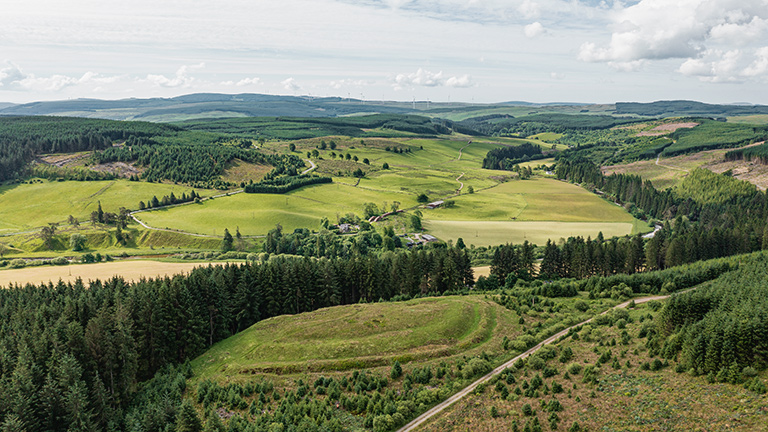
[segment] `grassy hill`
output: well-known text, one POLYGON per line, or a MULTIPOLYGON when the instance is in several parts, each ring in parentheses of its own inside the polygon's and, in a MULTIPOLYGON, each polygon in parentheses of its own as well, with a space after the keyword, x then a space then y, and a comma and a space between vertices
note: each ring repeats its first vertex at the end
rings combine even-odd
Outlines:
POLYGON ((586 309, 578 305, 585 297, 549 300, 534 308, 514 312, 483 296, 470 295, 417 299, 408 301, 340 306, 292 316, 280 316, 262 321, 236 335, 218 343, 191 363, 192 370, 187 397, 204 409, 216 409, 227 416, 247 418, 251 424, 261 425, 276 421, 292 422, 278 413, 307 409, 307 415, 314 421, 336 430, 391 430, 462 388, 503 361, 533 345, 537 341, 614 304, 613 300, 596 300, 586 309))
POLYGON ((196 379, 213 379, 219 381, 248 379, 254 373, 280 374, 341 371, 391 365, 397 360, 403 363, 428 360, 481 351, 498 353, 502 337, 520 332, 507 311, 493 303, 474 296, 420 299, 399 303, 363 304, 328 308, 293 316, 285 315, 262 321, 230 338, 217 344, 192 363, 196 379))

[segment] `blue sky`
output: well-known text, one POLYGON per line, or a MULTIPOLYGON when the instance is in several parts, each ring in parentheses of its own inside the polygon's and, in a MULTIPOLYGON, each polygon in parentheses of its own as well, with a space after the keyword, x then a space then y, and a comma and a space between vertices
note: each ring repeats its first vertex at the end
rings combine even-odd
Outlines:
POLYGON ((88 98, 167 97, 196 92, 249 93, 352 97, 368 99, 494 102, 517 100, 603 103, 673 99, 690 99, 718 103, 746 102, 768 104, 768 0, 642 0, 629 2, 586 0, 300 0, 265 1, 261 0, 126 0, 118 3, 90 0, 9 0, 0 7, 0 102, 88 98))

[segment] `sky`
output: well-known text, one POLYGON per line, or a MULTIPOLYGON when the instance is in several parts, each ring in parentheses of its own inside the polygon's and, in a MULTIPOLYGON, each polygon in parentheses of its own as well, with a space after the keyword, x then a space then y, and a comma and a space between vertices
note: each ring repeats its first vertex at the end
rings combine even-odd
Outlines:
POLYGON ((493 103, 506 101, 603 103, 684 99, 707 102, 768 104, 768 0, 269 0, 120 0, 3 0, 0 6, 0 102, 24 103, 33 101, 84 98, 110 99, 168 97, 201 92, 331 96, 378 100, 493 103))

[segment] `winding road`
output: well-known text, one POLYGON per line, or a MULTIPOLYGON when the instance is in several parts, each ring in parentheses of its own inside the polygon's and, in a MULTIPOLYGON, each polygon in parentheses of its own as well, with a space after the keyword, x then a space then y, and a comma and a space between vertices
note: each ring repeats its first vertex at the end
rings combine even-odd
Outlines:
POLYGON ((316 164, 313 161, 309 159, 305 159, 306 162, 310 162, 308 163, 312 166, 311 167, 301 172, 300 174, 303 175, 308 173, 317 168, 316 164))
MULTIPOLYGON (((488 381, 495 376, 500 374, 519 360, 526 358, 534 353, 544 346, 552 343, 561 337, 567 334, 570 330, 588 323, 594 319, 594 317, 572 326, 546 339, 527 351, 506 362, 489 373, 474 382, 460 391, 421 415, 398 430, 398 432, 407 432, 412 431, 442 411, 469 394, 479 385, 488 381)), ((656 296, 634 299, 636 304, 643 303, 654 300, 662 300, 670 296, 667 295, 663 296, 656 296)), ((633 301, 629 300, 603 312, 601 316, 614 309, 625 308, 633 301)))

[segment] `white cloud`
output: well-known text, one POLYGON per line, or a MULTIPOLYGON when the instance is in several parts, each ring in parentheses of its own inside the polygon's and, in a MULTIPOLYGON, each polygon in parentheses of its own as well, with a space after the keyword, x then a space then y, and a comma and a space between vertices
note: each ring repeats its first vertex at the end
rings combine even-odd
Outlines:
POLYGON ((6 89, 15 87, 19 86, 21 81, 28 77, 17 65, 10 62, 6 62, 6 67, 0 70, 0 88, 6 89))
POLYGON ((518 6, 517 11, 521 14, 526 18, 535 18, 539 17, 541 13, 541 9, 539 5, 536 1, 529 0, 525 0, 518 6))
POLYGON ((715 83, 742 82, 750 79, 768 76, 768 47, 762 47, 752 55, 747 55, 739 50, 708 50, 698 58, 685 60, 677 71, 687 76, 697 77, 702 81, 715 83))
POLYGON ((173 77, 167 77, 163 75, 155 75, 151 74, 147 75, 146 80, 159 86, 169 88, 177 88, 175 87, 190 88, 195 81, 194 77, 189 76, 189 71, 202 69, 205 67, 205 63, 201 63, 196 65, 184 65, 179 68, 173 77))
POLYGON ((281 83, 286 90, 291 91, 297 91, 302 88, 298 85, 293 77, 291 77, 281 81, 281 83))
POLYGON ((590 42, 582 43, 577 59, 587 62, 607 62, 615 69, 626 71, 636 70, 649 61, 672 59, 681 59, 682 63, 678 71, 686 75, 699 77, 704 80, 714 82, 733 82, 742 80, 745 75, 741 64, 743 56, 756 54, 756 44, 763 42, 768 34, 768 0, 643 0, 629 7, 618 6, 611 13, 613 31, 610 42, 605 46, 590 42))
POLYGON ((58 91, 66 87, 72 86, 80 83, 90 81, 95 79, 96 75, 90 72, 85 74, 79 79, 59 74, 46 77, 38 77, 33 74, 26 73, 17 65, 11 62, 6 62, 7 67, 0 70, 0 90, 23 91, 38 91, 45 92, 58 91))
POLYGON ((566 78, 566 77, 564 74, 556 72, 551 72, 550 75, 551 78, 557 80, 562 80, 566 78))
POLYGON ((471 76, 467 74, 458 77, 454 76, 447 79, 445 84, 450 87, 459 88, 466 88, 474 86, 471 76))
POLYGON ((546 30, 543 25, 539 22, 534 22, 524 27, 524 33, 526 37, 530 38, 534 38, 541 35, 545 34, 546 30))
POLYGON ((453 76, 445 79, 442 71, 436 73, 420 68, 414 73, 406 74, 399 74, 394 77, 393 82, 393 87, 398 90, 408 87, 439 87, 443 86, 456 87, 470 87, 473 85, 471 76, 467 74, 459 76, 453 76))
POLYGON ((768 75, 768 46, 762 47, 756 50, 755 57, 754 61, 747 67, 743 70, 743 75, 750 77, 764 75, 768 75))
POLYGON ((336 90, 346 87, 352 86, 357 87, 361 87, 376 84, 372 81, 362 80, 343 79, 341 80, 334 80, 329 83, 330 87, 336 90))
POLYGON ((258 77, 247 77, 249 78, 244 78, 236 82, 231 80, 220 83, 225 86, 238 86, 238 87, 258 85, 262 84, 262 80, 258 77))

